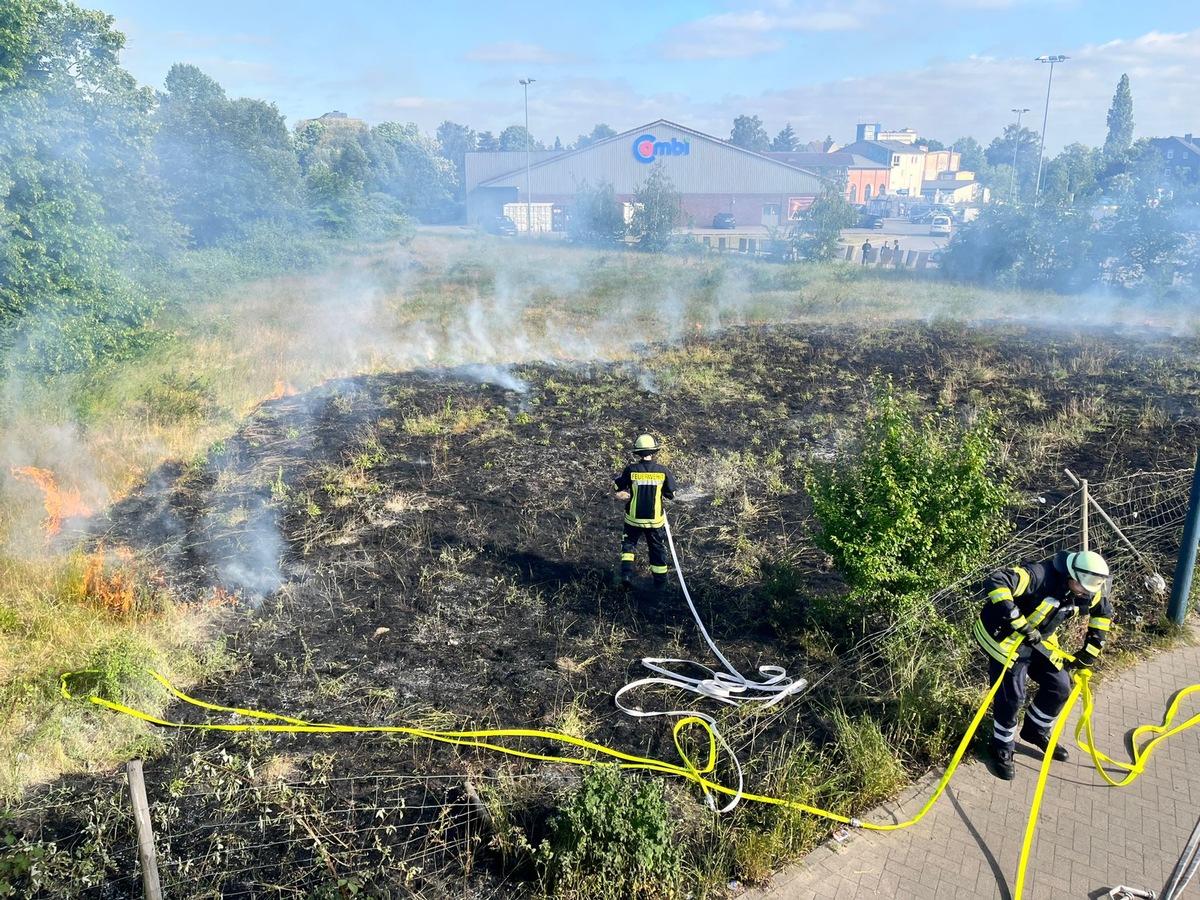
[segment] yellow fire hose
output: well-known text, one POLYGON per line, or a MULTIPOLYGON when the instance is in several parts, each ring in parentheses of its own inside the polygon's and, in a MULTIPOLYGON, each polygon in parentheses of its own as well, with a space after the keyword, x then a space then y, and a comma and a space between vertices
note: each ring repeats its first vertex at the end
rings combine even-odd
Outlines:
MULTIPOLYGON (((449 744, 470 746, 528 759, 588 766, 601 762, 584 756, 565 756, 529 751, 496 742, 503 739, 530 738, 578 747, 614 762, 623 769, 652 771, 684 778, 696 783, 709 799, 714 793, 732 797, 740 792, 706 778, 716 769, 717 743, 711 724, 698 716, 685 717, 674 723, 673 736, 682 764, 633 755, 564 734, 536 729, 491 729, 460 731, 438 731, 400 726, 367 726, 312 722, 262 711, 217 705, 188 696, 172 686, 165 678, 151 669, 151 674, 177 699, 192 706, 255 720, 249 723, 189 723, 169 721, 91 694, 87 701, 162 727, 179 729, 300 733, 378 733, 401 734, 449 744), (702 766, 692 759, 682 745, 682 732, 693 725, 708 735, 708 755, 702 766)), ((1200 687, 1200 683, 1181 691, 1170 706, 1161 725, 1142 725, 1133 732, 1133 761, 1127 764, 1111 759, 1095 747, 1091 721, 1093 704, 1089 686, 1090 672, 1084 668, 1075 674, 1073 690, 1051 733, 1038 778, 1034 798, 1024 838, 1013 898, 1021 900, 1028 860, 1053 752, 1075 702, 1082 696, 1085 705, 1074 735, 1079 746, 1090 754, 1098 771, 1111 786, 1128 786, 1143 770, 1156 745, 1200 722, 1200 713, 1178 725, 1172 725, 1181 703, 1200 687), (1119 782, 1110 776, 1103 766, 1107 763, 1128 772, 1119 782), (1156 735, 1143 746, 1138 743, 1145 734, 1156 735)), ((973 718, 935 790, 918 814, 904 823, 874 824, 791 800, 740 791, 742 799, 792 808, 854 827, 874 831, 896 831, 916 824, 927 814, 944 791, 967 750, 1004 677, 1004 673, 994 682, 973 718)), ((60 679, 61 692, 68 701, 78 699, 71 693, 69 683, 93 673, 89 670, 64 673, 60 679)))

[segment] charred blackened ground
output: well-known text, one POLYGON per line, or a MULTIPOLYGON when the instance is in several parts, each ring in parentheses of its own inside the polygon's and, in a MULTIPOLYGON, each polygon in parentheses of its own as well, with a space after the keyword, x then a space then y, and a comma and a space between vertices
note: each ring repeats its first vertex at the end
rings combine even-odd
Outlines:
MULTIPOLYGON (((139 492, 109 509, 102 537, 149 557, 181 596, 203 598, 218 588, 242 600, 223 625, 237 667, 224 678, 190 690, 208 702, 343 724, 571 730, 623 752, 674 760, 670 722, 626 718, 613 707, 613 692, 641 673, 642 655, 680 656, 712 664, 678 590, 654 594, 639 550, 641 586, 627 594, 615 584, 621 517, 610 487, 637 433, 660 435, 682 490, 669 515, 689 586, 721 651, 745 671, 774 662, 808 678, 838 665, 837 659, 814 657, 796 622, 782 621, 762 590, 762 563, 785 559, 795 570, 798 594, 838 596, 845 586, 813 544, 802 472, 850 436, 876 371, 967 416, 982 408, 995 409, 1023 492, 1067 493, 1064 467, 1096 482, 1134 471, 1185 468, 1195 462, 1198 370, 1195 342, 1156 333, 1047 333, 1000 325, 989 328, 762 329, 648 349, 640 363, 579 365, 518 364, 507 368, 412 372, 347 379, 264 404, 238 432, 200 461, 165 464, 139 492)), ((471 777, 540 772, 556 787, 574 772, 483 751, 379 734, 256 736, 184 731, 171 739, 166 756, 146 763, 151 792, 163 798, 220 754, 281 766, 326 785, 322 809, 345 809, 350 833, 375 835, 378 775, 437 775, 434 805, 414 795, 430 782, 396 789, 410 810, 403 827, 422 831, 422 864, 400 865, 367 837, 345 858, 271 836, 296 827, 297 816, 233 816, 198 791, 189 828, 172 838, 166 854, 175 861, 208 859, 223 896, 266 896, 264 884, 311 890, 339 867, 392 872, 396 896, 521 895, 529 872, 515 869, 471 777), (233 851, 213 857, 214 832, 239 831, 258 874, 233 851)), ((783 736, 803 733, 818 745, 828 734, 819 704, 804 697, 753 723, 730 723, 737 749, 752 756, 783 736)), ((530 792, 517 819, 535 841, 550 789, 530 792)), ((673 801, 703 828, 699 800, 685 785, 671 785, 673 801)), ((170 715, 189 722, 203 719, 200 709, 180 705, 170 715)), ((523 748, 554 755, 564 748, 533 740, 523 748)), ((841 691, 846 684, 830 678, 820 690, 841 691)))

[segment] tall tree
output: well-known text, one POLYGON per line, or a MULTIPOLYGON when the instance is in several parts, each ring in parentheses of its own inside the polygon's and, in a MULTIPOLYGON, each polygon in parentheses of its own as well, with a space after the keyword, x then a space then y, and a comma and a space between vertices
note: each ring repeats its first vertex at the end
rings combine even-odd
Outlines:
POLYGON ((1043 179, 1042 202, 1051 201, 1068 204, 1073 204, 1081 200, 1093 191, 1101 166, 1101 159, 1099 151, 1076 141, 1068 146, 1056 157, 1046 163, 1043 179))
POLYGON ((58 0, 32 0, 4 5, 0 17, 0 111, 5 136, 0 142, 0 351, 23 351, 21 358, 45 371, 80 368, 132 348, 157 305, 123 273, 133 254, 137 230, 163 215, 163 202, 152 176, 147 110, 152 98, 117 62, 125 37, 111 29, 113 18, 58 0))
POLYGON ((574 145, 575 149, 579 149, 593 144, 605 139, 615 136, 617 132, 606 124, 600 123, 595 126, 590 134, 586 135, 580 135, 577 139, 574 145))
POLYGON ((544 149, 542 145, 534 140, 531 134, 522 125, 512 125, 505 128, 501 133, 498 140, 499 150, 503 151, 540 150, 544 149))
POLYGON ((857 210, 845 200, 844 190, 836 184, 827 183, 820 194, 806 210, 800 222, 791 229, 789 239, 799 258, 813 260, 830 259, 836 254, 842 230, 855 224, 859 218, 857 210))
POLYGON ((477 143, 477 150, 483 152, 495 152, 500 149, 497 137, 491 131, 483 131, 478 134, 477 143))
POLYGON ((35 0, 6 0, 0 7, 0 88, 18 78, 35 37, 34 32, 37 24, 39 3, 35 0))
POLYGON ((456 175, 452 163, 438 154, 435 142, 421 132, 416 124, 383 123, 372 130, 371 135, 389 147, 395 158, 394 174, 391 179, 378 185, 378 189, 399 201, 403 208, 414 213, 446 203, 453 195, 456 175))
POLYGON ((255 221, 290 221, 298 209, 300 190, 300 167, 283 119, 275 105, 252 99, 229 100, 221 86, 195 66, 175 63, 168 72, 157 115, 159 129, 154 142, 171 193, 175 217, 189 229, 191 241, 198 247, 241 236, 255 221))
POLYGON ((652 166, 646 181, 635 194, 635 207, 630 230, 639 240, 639 248, 649 251, 659 251, 665 249, 680 214, 680 196, 662 164, 657 163, 652 166))
POLYGON ((955 140, 952 146, 960 155, 960 169, 979 173, 988 168, 988 161, 984 149, 977 140, 969 136, 964 136, 955 140))
POLYGON ((769 150, 771 142, 761 120, 758 116, 743 116, 735 118, 731 135, 730 143, 739 147, 757 152, 765 152, 769 150))
POLYGON ((467 126, 446 120, 439 125, 436 132, 436 137, 439 155, 452 163, 456 178, 455 196, 458 200, 463 198, 463 186, 465 182, 465 154, 477 149, 478 138, 475 132, 467 126))
POLYGON ((1108 163, 1123 161, 1133 141, 1133 101, 1128 74, 1123 74, 1116 89, 1107 117, 1108 130, 1103 149, 1103 160, 1108 163))
POLYGON ((769 149, 776 152, 791 152, 796 150, 798 141, 792 126, 788 123, 777 135, 772 141, 769 149))
MULTIPOLYGON (((995 190, 1000 191, 1000 196, 1007 201, 1009 197, 1008 190, 1011 185, 1016 199, 1023 197, 1031 198, 1036 188, 1039 146, 1039 133, 1022 126, 1019 130, 1014 122, 1005 127, 1002 137, 995 137, 984 153, 987 167, 994 172, 1003 168, 1004 181, 989 180, 995 190), (1015 160, 1015 177, 1012 168, 1015 160)), ((964 161, 961 168, 969 168, 964 161)))

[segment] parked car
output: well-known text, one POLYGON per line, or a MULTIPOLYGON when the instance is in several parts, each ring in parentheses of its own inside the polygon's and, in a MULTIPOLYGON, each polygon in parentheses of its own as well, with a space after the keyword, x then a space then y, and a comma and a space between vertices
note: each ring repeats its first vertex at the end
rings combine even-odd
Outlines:
POLYGON ((931 236, 950 236, 952 227, 952 220, 949 215, 939 214, 933 217, 930 223, 930 230, 929 232, 931 236))
POLYGON ((878 229, 882 229, 884 225, 884 217, 880 215, 871 213, 863 213, 859 221, 858 227, 863 228, 878 229))
POLYGON ((734 229, 736 226, 735 216, 731 213, 724 212, 718 213, 713 217, 712 228, 717 229, 734 229))
POLYGON ((910 211, 910 223, 915 224, 929 224, 934 216, 941 215, 949 216, 953 218, 955 213, 953 208, 944 204, 935 204, 928 206, 921 206, 913 207, 910 211))
POLYGON ((512 219, 505 215, 483 217, 479 222, 483 230, 488 233, 505 236, 515 236, 517 233, 517 229, 512 219))

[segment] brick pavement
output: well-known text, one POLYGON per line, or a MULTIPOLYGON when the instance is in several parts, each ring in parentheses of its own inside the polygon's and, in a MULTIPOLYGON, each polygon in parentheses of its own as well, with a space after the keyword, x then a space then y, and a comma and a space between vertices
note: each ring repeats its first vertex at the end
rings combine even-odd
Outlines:
MULTIPOLYGON (((1018 862, 1041 759, 1037 749, 1017 743, 1017 780, 1006 783, 995 778, 983 761, 964 760, 945 793, 919 824, 896 832, 855 831, 841 845, 832 839, 765 885, 739 894, 749 900, 846 900, 881 897, 903 900, 958 900, 964 898, 1012 900, 1018 862)), ((1072 752, 1069 762, 1054 764, 1046 786, 1021 900, 1100 898, 1118 884, 1161 892, 1200 816, 1200 724, 1157 745, 1142 775, 1126 788, 1109 787, 1074 741, 1074 729, 1083 705, 1076 703, 1061 740, 1072 752)), ((1186 647, 1159 654, 1095 686, 1093 728, 1097 747, 1115 761, 1128 762, 1128 738, 1138 725, 1159 724, 1176 692, 1200 681, 1200 647, 1186 647)), ((871 822, 905 821, 919 812, 942 773, 931 773, 899 798, 862 817, 871 822)), ((1187 698, 1175 719, 1175 725, 1200 712, 1200 695, 1187 698)), ((1124 770, 1109 771, 1118 781, 1124 770)), ((990 729, 990 717, 980 727, 990 729)))

